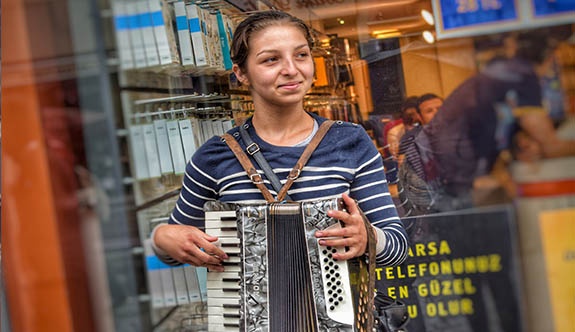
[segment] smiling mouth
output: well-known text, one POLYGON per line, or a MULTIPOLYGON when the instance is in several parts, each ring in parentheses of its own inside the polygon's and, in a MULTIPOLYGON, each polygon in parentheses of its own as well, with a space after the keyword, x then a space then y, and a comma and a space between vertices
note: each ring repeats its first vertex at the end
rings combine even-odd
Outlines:
POLYGON ((281 88, 294 88, 300 85, 302 83, 300 82, 289 82, 291 83, 281 84, 278 86, 281 88))

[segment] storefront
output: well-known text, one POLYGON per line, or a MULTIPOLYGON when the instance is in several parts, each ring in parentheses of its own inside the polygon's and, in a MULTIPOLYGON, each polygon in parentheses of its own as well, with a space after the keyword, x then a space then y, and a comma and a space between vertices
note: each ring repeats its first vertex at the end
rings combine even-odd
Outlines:
POLYGON ((248 91, 231 74, 230 41, 236 23, 251 12, 275 8, 300 17, 314 29, 316 44, 313 53, 316 68, 314 84, 305 101, 304 109, 330 119, 360 123, 367 131, 383 157, 390 190, 411 240, 408 261, 395 268, 376 267, 377 289, 403 303, 410 318, 404 328, 409 331, 567 331, 575 326, 573 263, 575 255, 575 156, 575 137, 575 8, 572 1, 314 0, 282 1, 94 0, 10 1, 3 2, 2 101, 2 328, 23 331, 205 331, 207 324, 205 271, 191 266, 169 267, 160 263, 152 252, 149 237, 155 225, 166 222, 178 196, 187 161, 204 141, 242 123, 254 110, 248 91), (403 109, 408 98, 433 94, 446 106, 436 111, 440 120, 418 121, 428 136, 433 157, 438 155, 434 205, 420 206, 415 186, 402 181, 401 163, 406 160, 397 136, 395 151, 389 134, 400 123, 402 136, 410 129, 403 109), (515 67, 497 67, 492 60, 522 56, 544 57, 528 71, 537 74, 536 90, 523 90, 532 80, 523 82, 515 67), (544 121, 523 117, 523 97, 537 94, 544 121), (438 153, 442 145, 432 138, 447 131, 462 141, 454 155, 438 153), (464 193, 459 186, 445 186, 447 174, 470 186, 464 193), (489 87, 504 81, 511 89, 482 94, 489 87), (523 129, 514 136, 504 135, 518 124, 523 129), (482 101, 494 114, 481 116, 482 101), (506 97, 484 101, 500 92, 506 97), (529 131, 547 133, 533 138, 529 131), (458 114, 456 104, 466 110, 458 114))

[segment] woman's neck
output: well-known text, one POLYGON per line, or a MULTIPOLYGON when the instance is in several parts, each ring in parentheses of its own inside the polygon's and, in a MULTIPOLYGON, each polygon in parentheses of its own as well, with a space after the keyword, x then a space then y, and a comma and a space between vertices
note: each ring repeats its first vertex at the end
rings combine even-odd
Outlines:
POLYGON ((256 108, 252 119, 252 123, 259 137, 268 143, 279 146, 293 146, 308 137, 313 130, 314 120, 301 106, 297 109, 289 110, 285 109, 278 111, 263 110, 256 108))

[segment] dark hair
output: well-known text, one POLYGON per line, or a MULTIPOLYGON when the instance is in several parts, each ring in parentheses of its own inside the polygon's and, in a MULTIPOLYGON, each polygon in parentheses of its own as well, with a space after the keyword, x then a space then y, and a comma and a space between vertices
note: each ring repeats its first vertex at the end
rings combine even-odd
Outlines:
POLYGON ((276 10, 272 10, 268 11, 263 11, 252 14, 242 21, 237 27, 234 32, 230 50, 232 62, 237 65, 243 70, 247 59, 250 39, 253 33, 260 31, 272 25, 291 24, 301 29, 304 34, 310 48, 311 49, 314 43, 312 35, 308 26, 300 19, 282 11, 276 10))
POLYGON ((413 113, 408 113, 407 110, 411 109, 415 109, 417 113, 418 111, 418 97, 416 96, 410 96, 405 99, 402 105, 401 110, 401 118, 405 126, 406 125, 412 125, 416 122, 417 122, 415 117, 413 113))
POLYGON ((417 112, 420 113, 421 113, 421 109, 420 111, 419 106, 424 102, 433 99, 439 99, 443 100, 442 98, 432 93, 426 93, 419 97, 417 101, 417 112))
POLYGON ((401 111, 402 113, 408 109, 411 108, 417 108, 418 106, 418 102, 419 98, 416 96, 409 96, 411 97, 407 97, 402 104, 401 111))

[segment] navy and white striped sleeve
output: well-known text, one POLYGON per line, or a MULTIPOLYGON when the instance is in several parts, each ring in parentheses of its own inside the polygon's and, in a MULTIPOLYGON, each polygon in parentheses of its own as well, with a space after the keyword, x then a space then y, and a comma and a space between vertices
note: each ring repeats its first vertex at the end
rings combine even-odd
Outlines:
POLYGON ((372 225, 383 230, 385 241, 385 245, 382 251, 378 252, 376 259, 378 264, 384 266, 393 266, 401 264, 406 258, 408 253, 408 241, 406 232, 400 219, 397 213, 395 205, 389 192, 384 170, 381 156, 365 132, 364 131, 356 150, 359 162, 355 171, 355 176, 350 191, 351 196, 357 200, 360 207, 372 225))
POLYGON ((197 153, 187 165, 185 174, 183 180, 180 195, 170 217, 169 223, 173 224, 190 225, 200 227, 204 227, 204 215, 203 206, 206 201, 215 199, 217 195, 216 189, 217 180, 212 177, 204 171, 200 155, 197 153))

